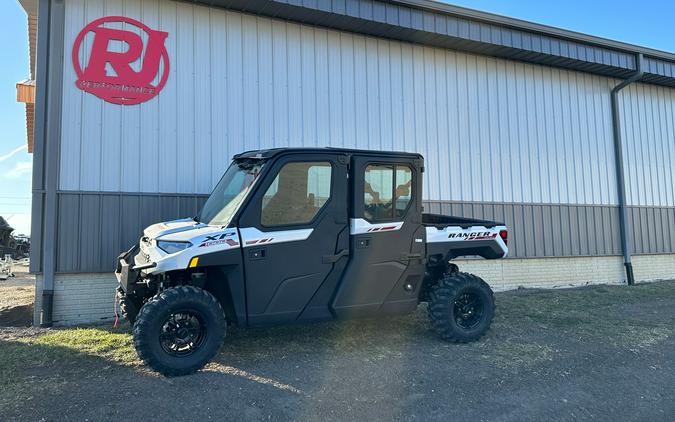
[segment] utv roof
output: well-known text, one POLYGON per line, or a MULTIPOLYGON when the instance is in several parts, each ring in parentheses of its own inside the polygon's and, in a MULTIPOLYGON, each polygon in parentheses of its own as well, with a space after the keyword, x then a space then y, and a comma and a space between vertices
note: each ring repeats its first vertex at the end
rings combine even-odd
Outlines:
POLYGON ((268 159, 284 153, 303 154, 303 153, 312 154, 331 153, 329 154, 341 153, 349 155, 382 156, 389 157, 404 157, 414 159, 423 159, 422 155, 418 153, 391 151, 367 150, 359 149, 337 148, 330 147, 318 148, 278 148, 248 151, 234 155, 232 159, 268 159))

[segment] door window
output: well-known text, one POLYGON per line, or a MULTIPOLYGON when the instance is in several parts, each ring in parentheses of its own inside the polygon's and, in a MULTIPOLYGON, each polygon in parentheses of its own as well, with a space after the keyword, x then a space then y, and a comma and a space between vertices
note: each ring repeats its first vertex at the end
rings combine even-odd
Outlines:
POLYGON ((331 178, 332 168, 330 162, 294 162, 284 165, 262 198, 261 222, 263 226, 279 226, 303 224, 311 222, 325 204, 329 201, 331 192, 331 178))
POLYGON ((398 165, 374 164, 366 166, 364 180, 364 217, 370 221, 385 221, 400 220, 404 218, 407 209, 412 199, 412 171, 408 166, 398 165))

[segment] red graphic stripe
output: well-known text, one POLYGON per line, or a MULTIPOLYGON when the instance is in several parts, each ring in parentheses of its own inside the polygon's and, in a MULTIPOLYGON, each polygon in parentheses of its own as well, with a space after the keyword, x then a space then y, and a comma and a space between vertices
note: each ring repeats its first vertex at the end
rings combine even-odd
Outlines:
POLYGON ((387 231, 393 230, 397 229, 397 226, 386 226, 384 227, 377 227, 371 228, 367 230, 368 232, 387 231))
POLYGON ((263 239, 258 239, 246 241, 246 244, 249 245, 258 244, 269 243, 275 239, 273 238, 261 238, 263 239))
POLYGON ((466 239, 468 240, 479 240, 492 239, 496 237, 498 235, 494 234, 496 235, 485 236, 477 237, 472 237, 466 239))

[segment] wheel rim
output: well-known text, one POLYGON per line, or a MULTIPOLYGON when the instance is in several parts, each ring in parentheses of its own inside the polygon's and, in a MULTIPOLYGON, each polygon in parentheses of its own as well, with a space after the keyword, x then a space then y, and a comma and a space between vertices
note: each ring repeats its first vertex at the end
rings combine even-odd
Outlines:
POLYGON ((462 294, 455 300, 453 310, 453 315, 458 326, 464 329, 473 329, 481 322, 484 311, 484 302, 478 294, 471 292, 467 292, 462 294))
POLYGON ((162 348, 167 354, 178 357, 185 357, 193 354, 205 343, 207 332, 203 317, 198 312, 192 311, 181 311, 170 314, 163 324, 160 330, 160 344, 162 348))

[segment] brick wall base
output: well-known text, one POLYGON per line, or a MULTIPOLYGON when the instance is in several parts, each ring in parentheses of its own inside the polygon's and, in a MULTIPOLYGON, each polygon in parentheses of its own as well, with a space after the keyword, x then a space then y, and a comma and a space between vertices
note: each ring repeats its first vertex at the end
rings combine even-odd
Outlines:
MULTIPOLYGON (((580 286, 594 284, 626 284, 626 279, 622 257, 611 256, 607 257, 571 257, 493 260, 472 259, 452 261, 459 266, 461 271, 473 273, 486 280, 494 290, 501 291, 522 288, 560 288, 580 286)), ((657 255, 637 255, 632 257, 635 277, 636 281, 644 282, 675 279, 675 254, 661 254, 657 255)))
MULTIPOLYGON (((54 283, 54 290, 52 319, 55 326, 68 325, 74 325, 114 320, 114 298, 117 282, 113 273, 80 273, 78 274, 57 274, 54 283)), ((42 295, 43 276, 39 274, 36 278, 36 302, 34 318, 34 324, 39 324, 42 295)))
MULTIPOLYGON (((485 279, 496 292, 519 288, 560 288, 596 284, 625 284, 625 275, 621 257, 566 257, 561 258, 511 259, 491 261, 478 259, 460 260, 454 261, 462 271, 474 273, 485 279)), ((99 274, 58 274, 55 281, 53 319, 55 325, 73 325, 104 321, 111 321, 114 317, 113 311, 115 289, 117 284, 113 274, 99 274)), ((636 281, 651 281, 675 279, 675 254, 667 255, 640 255, 632 257, 636 281)), ((35 322, 39 322, 42 276, 37 277, 35 322)))

